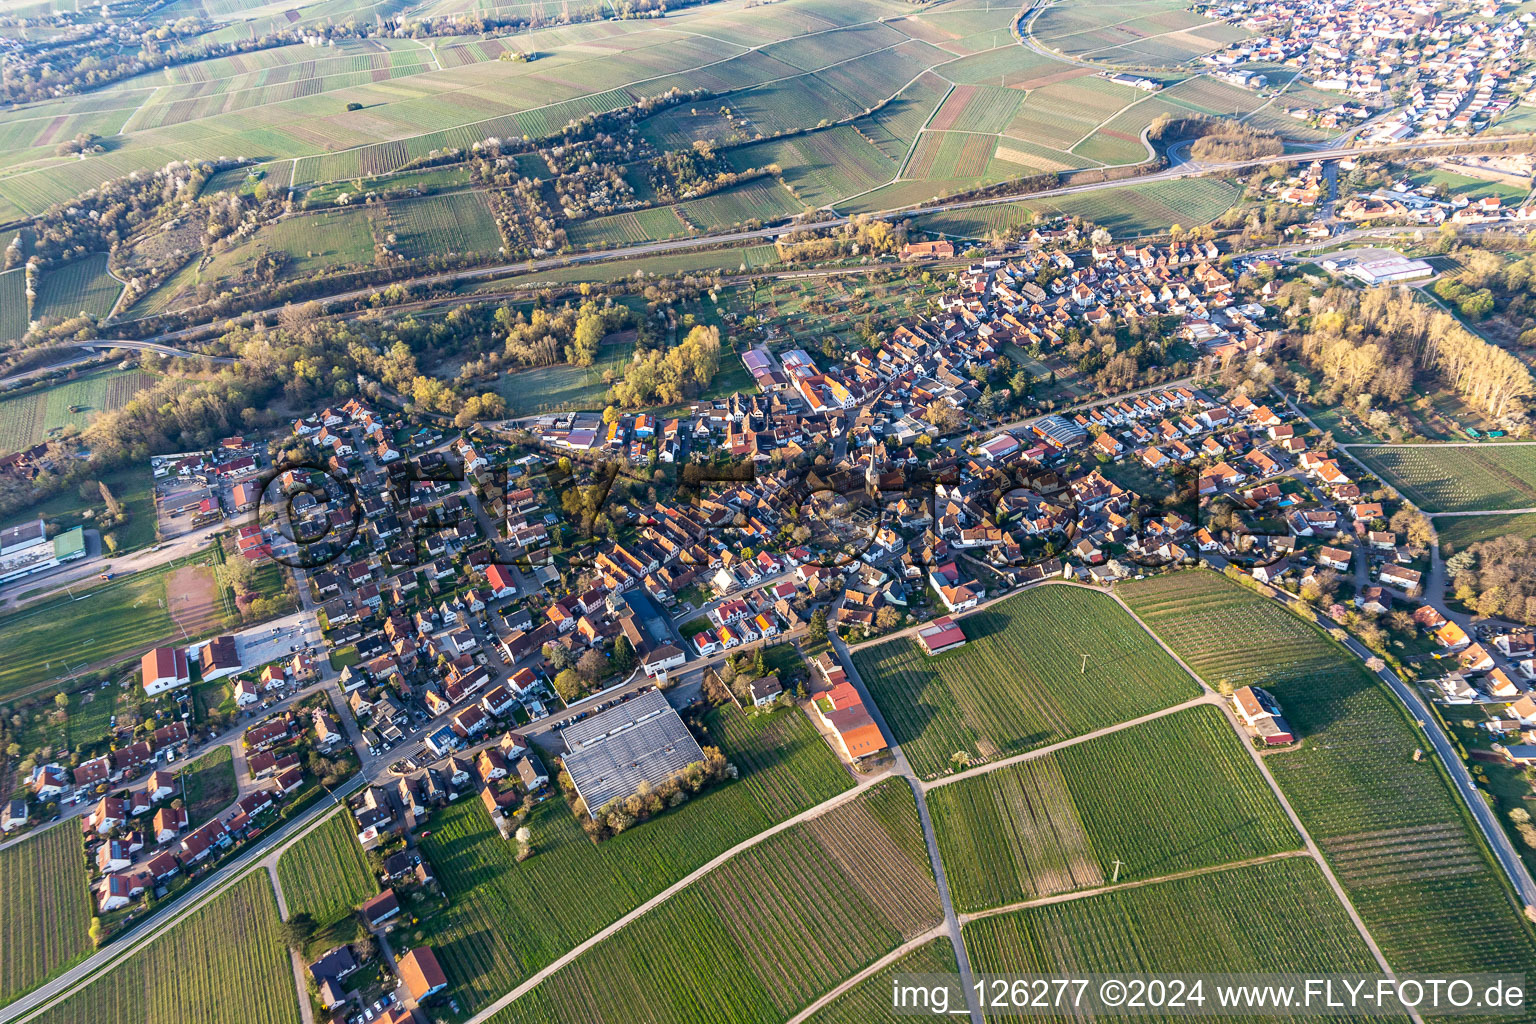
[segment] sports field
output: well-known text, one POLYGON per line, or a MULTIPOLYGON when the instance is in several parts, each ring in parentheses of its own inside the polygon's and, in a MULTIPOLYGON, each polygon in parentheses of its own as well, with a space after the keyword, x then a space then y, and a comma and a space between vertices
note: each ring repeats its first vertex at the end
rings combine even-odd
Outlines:
POLYGON ((194 640, 218 627, 218 618, 208 619, 209 609, 185 607, 186 589, 169 590, 172 576, 177 571, 210 577, 211 569, 169 563, 165 566, 34 603, 0 617, 0 699, 25 692, 87 666, 139 653, 159 642, 181 634, 182 626, 194 640))
POLYGON ((83 430, 96 415, 124 406, 135 394, 155 381, 155 376, 136 370, 102 370, 83 375, 75 379, 20 395, 0 397, 0 452, 17 451, 42 442, 67 425, 83 430))
POLYGON ((1452 512, 1536 508, 1536 445, 1510 445, 1489 443, 1472 445, 1429 445, 1356 447, 1350 451, 1426 512, 1452 512))
POLYGON ((1403 707, 1362 664, 1317 627, 1213 572, 1192 570, 1123 585, 1122 593, 1133 608, 1210 684, 1261 684, 1272 692, 1303 740, 1298 749, 1269 756, 1265 761, 1310 834, 1318 841, 1367 926, 1396 970, 1408 972, 1471 970, 1529 971, 1536 967, 1536 944, 1530 927, 1512 903, 1505 882, 1433 758, 1415 755, 1429 746, 1403 707))
POLYGON ((957 751, 975 762, 993 760, 1142 715, 1198 696, 1198 687, 1109 596, 1078 587, 1048 586, 1012 598, 961 620, 969 642, 959 650, 930 658, 909 638, 854 649, 854 664, 917 772, 930 778, 947 772, 957 751))

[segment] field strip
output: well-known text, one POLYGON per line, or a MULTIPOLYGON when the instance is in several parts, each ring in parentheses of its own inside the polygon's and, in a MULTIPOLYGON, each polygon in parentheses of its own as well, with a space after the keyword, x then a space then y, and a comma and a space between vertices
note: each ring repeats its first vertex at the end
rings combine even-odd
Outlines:
POLYGON ((1117 723, 1002 759, 990 762, 962 772, 918 783, 924 791, 943 786, 1054 753, 1058 751, 1093 739, 1102 737, 1204 704, 1220 704, 1220 698, 1208 692, 1175 705, 1133 719, 1117 723))
POLYGON ((744 840, 707 862, 588 938, 525 980, 471 1018, 466 1024, 484 1024, 493 1016, 544 980, 588 950, 745 850, 782 831, 820 816, 860 795, 874 783, 891 777, 889 770, 857 779, 853 787, 833 797, 744 840))
POLYGON ((940 924, 926 932, 911 939, 843 981, 786 1021, 785 1024, 799 1024, 857 984, 926 943, 939 938, 947 937, 946 924, 940 924))
POLYGON ((1153 98, 1157 94, 1149 94, 1133 100, 1096 125, 1076 142, 1071 146, 1067 148, 1067 153, 1086 142, 1112 120, 1133 107, 1153 98))
MULTIPOLYGON (((203 115, 182 121, 175 121, 165 125, 156 125, 154 130, 174 125, 191 124, 204 120, 237 112, 258 110, 275 104, 292 102, 296 97, 287 97, 247 106, 215 110, 203 115)), ((228 98, 238 97, 246 93, 277 88, 282 85, 291 83, 276 83, 265 85, 254 85, 215 94, 197 99, 228 98)), ((337 72, 324 75, 313 75, 297 81, 303 82, 322 82, 331 77, 354 76, 362 72, 337 72)), ((435 53, 430 61, 422 61, 392 66, 389 70, 400 70, 411 68, 423 67, 430 63, 436 63, 435 53)), ((135 115, 150 103, 152 95, 135 111, 135 115)), ((127 121, 117 134, 122 135, 127 131, 127 121)), ((172 88, 177 86, 164 86, 156 88, 172 88)), ((177 83, 177 85, 187 85, 195 83, 177 83)), ((396 77, 411 77, 406 75, 396 77)))
POLYGON ((962 921, 966 923, 1034 907, 1059 904, 1113 892, 1138 888, 1205 875, 1236 870, 1280 860, 1310 857, 1309 851, 1299 848, 1223 864, 1194 868, 1155 877, 1048 895, 984 910, 960 914, 962 921))
POLYGON ((196 910, 256 870, 263 870, 266 853, 279 852, 311 831, 341 808, 343 798, 364 781, 364 774, 358 773, 333 792, 329 810, 323 801, 304 813, 313 817, 289 822, 292 832, 285 834, 269 851, 251 851, 234 862, 217 869, 200 887, 173 900, 163 914, 152 920, 151 926, 118 943, 109 944, 71 970, 25 996, 0 1009, 0 1021, 25 1021, 43 1012, 60 998, 70 994, 83 983, 116 968, 116 962, 159 937, 188 913, 196 910))
POLYGON ((955 89, 955 85, 951 80, 944 78, 949 83, 949 87, 933 108, 914 137, 900 163, 894 180, 900 180, 908 166, 919 141, 938 111, 948 99, 955 89))
POLYGON ((147 107, 162 88, 167 86, 155 86, 149 93, 128 115, 116 134, 118 137, 126 134, 133 119, 147 107))
MULTIPOLYGON (((493 116, 441 127, 428 132, 420 132, 389 139, 381 139, 338 150, 327 151, 295 157, 295 174, 299 159, 319 159, 368 148, 386 142, 397 142, 489 123, 511 114, 529 113, 561 105, 594 94, 588 93, 555 102, 509 111, 493 116)), ((867 21, 848 26, 841 26, 790 37, 784 40, 776 40, 771 44, 758 44, 742 48, 742 52, 694 66, 620 84, 614 89, 626 89, 669 78, 686 75, 735 60, 747 53, 759 50, 765 46, 804 39, 829 32, 855 28, 879 23, 875 21, 867 21)), ((716 98, 743 93, 774 83, 817 74, 827 69, 869 55, 861 54, 856 57, 826 65, 815 69, 756 84, 745 89, 728 91, 718 94, 716 98)), ((689 30, 685 34, 701 38, 716 38, 689 30)), ((902 44, 894 44, 877 52, 902 44)), ((739 42, 730 44, 737 46, 743 46, 739 42)))
POLYGON ((418 38, 414 41, 428 52, 433 66, 438 72, 443 70, 435 51, 435 47, 418 38))

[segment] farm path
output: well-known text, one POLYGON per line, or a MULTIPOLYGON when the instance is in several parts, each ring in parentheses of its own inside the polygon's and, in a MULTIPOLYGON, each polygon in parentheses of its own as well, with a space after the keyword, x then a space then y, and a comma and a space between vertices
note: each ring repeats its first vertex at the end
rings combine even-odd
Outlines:
POLYGON ((831 645, 834 653, 888 745, 896 764, 896 772, 907 779, 913 790, 919 814, 919 818, 941 902, 944 918, 944 927, 950 938, 956 957, 958 972, 966 997, 968 1014, 973 1024, 983 1024, 984 1019, 976 996, 974 979, 961 928, 960 918, 955 909, 925 797, 923 784, 914 771, 859 673, 848 648, 835 633, 830 634, 831 645))
POLYGON ((1283 860, 1310 856, 1305 848, 1274 853, 1223 864, 1205 866, 1144 879, 1138 879, 1038 897, 961 915, 963 921, 967 923, 1029 908, 1070 902, 1103 894, 1233 870, 1283 860))
MULTIPOLYGON (((315 1024, 312 1005, 308 995, 308 988, 305 978, 306 966, 298 951, 290 948, 289 952, 302 1024, 315 1024)), ((285 921, 289 920, 289 912, 277 868, 278 853, 274 852, 261 860, 261 866, 269 875, 274 892, 280 920, 285 921)))
POLYGON ((290 845, 318 826, 338 809, 343 799, 362 784, 366 777, 359 773, 333 792, 331 801, 317 803, 278 829, 258 839, 253 847, 209 875, 196 887, 171 901, 162 912, 131 929, 129 935, 100 949, 68 971, 22 997, 0 1008, 0 1022, 27 1019, 75 991, 94 976, 105 971, 113 963, 146 946, 254 870, 261 870, 266 857, 274 858, 290 845))
POLYGON ((785 1024, 800 1024, 861 982, 897 960, 930 941, 947 935, 945 925, 939 925, 905 942, 892 951, 843 981, 785 1022, 785 1024))
POLYGON ((467 1024, 482 1024, 556 972, 596 945, 742 852, 787 829, 820 816, 856 797, 871 785, 891 776, 888 771, 857 778, 853 787, 767 829, 726 850, 588 938, 522 982, 473 1016, 467 1024))
MULTIPOLYGON (((1216 695, 1200 674, 1196 672, 1117 594, 1112 594, 1115 600, 1206 692, 1215 698, 1214 702, 1220 710, 1303 841, 1307 852, 1317 865, 1381 970, 1389 977, 1395 976, 1383 953, 1317 845, 1272 774, 1265 760, 1254 746, 1238 720, 1229 702, 1216 695)), ((1414 1024, 1423 1024, 1422 1018, 1416 1010, 1409 1009, 1414 1024)))

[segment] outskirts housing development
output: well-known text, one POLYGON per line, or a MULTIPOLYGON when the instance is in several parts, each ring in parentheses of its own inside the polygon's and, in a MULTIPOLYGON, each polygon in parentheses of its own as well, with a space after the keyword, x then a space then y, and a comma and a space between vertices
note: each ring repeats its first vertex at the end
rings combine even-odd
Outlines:
POLYGON ((985 978, 1536 975, 1536 1, 1504 0, 376 0, 0 0, 0 1024, 893 1024, 912 1015, 1004 1020, 985 978), (946 980, 944 1013, 912 1004, 914 975, 946 980))

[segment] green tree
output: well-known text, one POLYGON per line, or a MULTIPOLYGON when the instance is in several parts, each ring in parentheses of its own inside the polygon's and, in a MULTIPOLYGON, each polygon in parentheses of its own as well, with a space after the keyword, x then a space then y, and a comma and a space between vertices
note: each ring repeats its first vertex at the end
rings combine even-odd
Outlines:
POLYGON ((615 642, 612 659, 614 669, 622 676, 626 677, 635 669, 637 662, 636 652, 627 636, 621 635, 615 642))
POLYGON ((579 698, 584 691, 585 684, 580 676, 574 669, 568 668, 558 672, 553 681, 554 688, 563 701, 568 704, 579 698))
POLYGON ((827 615, 825 608, 817 608, 811 616, 808 628, 808 636, 813 642, 822 643, 828 640, 827 615))
POLYGON ((310 913, 301 911, 290 916, 287 921, 282 922, 281 931, 284 941, 291 949, 302 952, 305 946, 313 935, 316 929, 316 923, 310 913))

